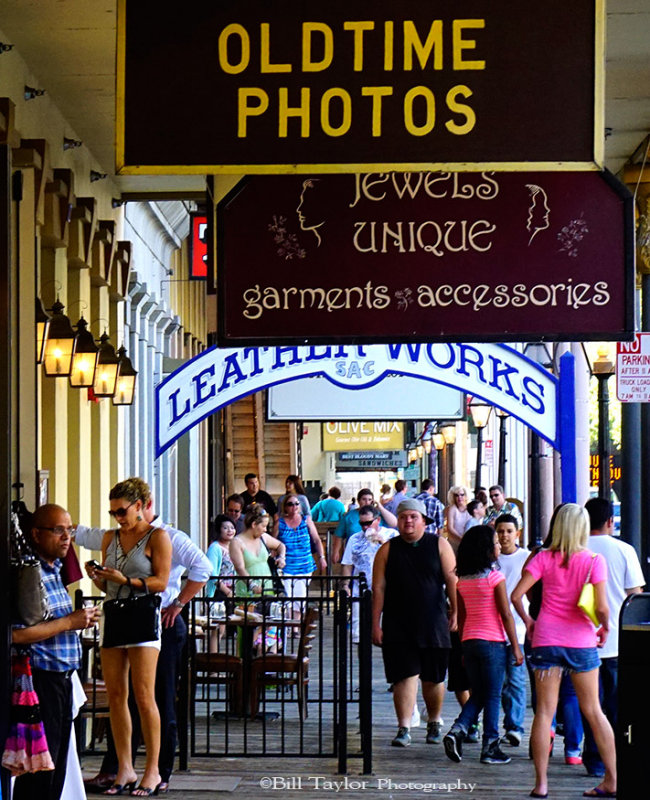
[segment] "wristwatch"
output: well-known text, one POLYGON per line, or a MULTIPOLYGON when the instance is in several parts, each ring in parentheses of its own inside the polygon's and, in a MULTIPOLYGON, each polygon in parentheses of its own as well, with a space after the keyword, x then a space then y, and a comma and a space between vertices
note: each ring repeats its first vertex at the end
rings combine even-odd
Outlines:
POLYGON ((171 605, 175 607, 180 609, 184 608, 185 604, 185 603, 181 602, 177 596, 172 602, 171 605))

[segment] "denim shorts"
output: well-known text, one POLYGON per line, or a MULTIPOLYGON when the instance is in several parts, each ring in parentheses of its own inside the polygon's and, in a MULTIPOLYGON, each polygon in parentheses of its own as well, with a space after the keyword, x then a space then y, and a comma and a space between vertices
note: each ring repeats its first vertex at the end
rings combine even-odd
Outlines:
POLYGON ((561 667, 567 672, 587 672, 599 667, 601 662, 596 647, 579 648, 559 646, 545 646, 533 647, 528 658, 529 667, 534 670, 545 670, 554 667, 561 667))

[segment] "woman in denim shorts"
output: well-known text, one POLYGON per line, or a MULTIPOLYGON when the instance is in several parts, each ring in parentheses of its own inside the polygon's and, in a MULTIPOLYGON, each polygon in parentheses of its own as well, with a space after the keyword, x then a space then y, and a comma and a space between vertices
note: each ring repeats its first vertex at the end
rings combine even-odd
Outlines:
POLYGON ((524 568, 522 577, 511 596, 514 606, 526 625, 528 636, 532 642, 530 665, 534 671, 537 696, 537 707, 531 732, 531 741, 537 781, 530 797, 546 798, 548 793, 547 774, 551 725, 556 709, 560 684, 564 672, 569 673, 576 692, 581 710, 591 726, 605 769, 605 775, 601 785, 583 795, 594 797, 616 797, 616 762, 614 733, 600 706, 599 699, 598 668, 600 664, 597 648, 603 645, 608 635, 609 615, 606 593, 607 568, 604 559, 586 549, 589 533, 589 519, 586 510, 574 503, 566 503, 558 512, 553 526, 551 548, 539 552, 524 568), (590 582, 594 584, 597 616, 600 622, 599 630, 576 605, 590 569, 590 582), (525 612, 522 602, 523 595, 541 578, 544 585, 541 608, 536 622, 525 612))

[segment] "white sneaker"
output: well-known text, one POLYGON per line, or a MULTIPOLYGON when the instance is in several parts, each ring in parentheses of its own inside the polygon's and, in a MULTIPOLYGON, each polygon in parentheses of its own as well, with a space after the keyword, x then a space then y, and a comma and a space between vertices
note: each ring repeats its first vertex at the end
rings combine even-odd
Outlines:
POLYGON ((419 727, 421 723, 421 718, 419 710, 416 703, 413 709, 410 726, 412 728, 419 727))

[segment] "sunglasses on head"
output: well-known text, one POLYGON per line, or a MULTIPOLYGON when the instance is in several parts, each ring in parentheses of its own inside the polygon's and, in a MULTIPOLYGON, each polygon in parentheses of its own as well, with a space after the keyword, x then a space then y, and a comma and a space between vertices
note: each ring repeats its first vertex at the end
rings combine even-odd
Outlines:
POLYGON ((125 517, 129 508, 134 505, 138 500, 132 502, 125 507, 119 508, 115 510, 109 510, 109 515, 114 518, 121 518, 125 517))

